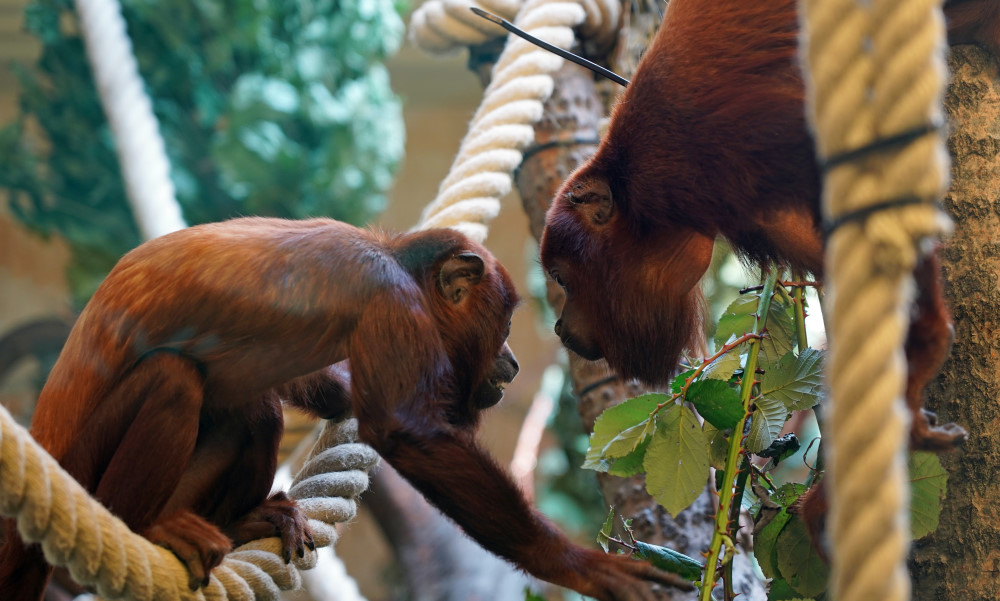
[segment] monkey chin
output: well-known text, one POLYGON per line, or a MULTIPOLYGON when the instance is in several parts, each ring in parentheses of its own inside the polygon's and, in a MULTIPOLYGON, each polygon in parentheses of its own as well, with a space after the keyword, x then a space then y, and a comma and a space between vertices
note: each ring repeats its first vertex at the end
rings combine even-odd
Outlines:
POLYGON ((472 400, 475 407, 479 409, 485 409, 493 406, 500 402, 503 397, 505 387, 511 382, 494 378, 485 380, 477 387, 472 396, 472 400))

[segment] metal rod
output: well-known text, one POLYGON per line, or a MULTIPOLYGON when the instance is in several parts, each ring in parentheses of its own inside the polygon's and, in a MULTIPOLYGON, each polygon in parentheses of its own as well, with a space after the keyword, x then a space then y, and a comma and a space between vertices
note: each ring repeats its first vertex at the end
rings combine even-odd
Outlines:
POLYGON ((527 33, 503 18, 476 7, 470 7, 471 11, 477 15, 499 25, 508 31, 526 40, 531 43, 574 63, 584 67, 609 79, 623 86, 627 86, 629 81, 618 74, 577 55, 548 43, 527 33))

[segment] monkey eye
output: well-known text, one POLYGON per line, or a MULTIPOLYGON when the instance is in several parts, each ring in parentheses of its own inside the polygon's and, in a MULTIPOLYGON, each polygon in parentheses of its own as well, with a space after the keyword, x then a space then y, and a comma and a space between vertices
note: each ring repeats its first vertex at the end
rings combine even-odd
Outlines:
POLYGON ((567 287, 565 283, 560 276, 557 271, 550 272, 550 276, 556 283, 558 285, 565 290, 567 287))

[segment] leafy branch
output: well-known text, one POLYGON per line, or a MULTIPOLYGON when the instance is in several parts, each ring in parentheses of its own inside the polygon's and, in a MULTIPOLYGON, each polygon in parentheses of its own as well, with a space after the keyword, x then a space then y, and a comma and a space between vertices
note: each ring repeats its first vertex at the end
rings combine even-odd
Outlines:
POLYGON ((777 279, 777 271, 773 270, 763 284, 756 321, 753 333, 756 337, 750 341, 741 387, 741 406, 745 414, 736 422, 730 441, 723 477, 723 482, 713 535, 706 557, 705 573, 702 579, 699 600, 704 601, 711 601, 711 592, 715 585, 715 572, 724 540, 730 541, 730 505, 732 501, 735 487, 735 480, 740 472, 738 464, 743 450, 743 433, 747 420, 751 417, 750 406, 758 360, 758 353, 761 342, 761 336, 765 330, 772 297, 777 279))

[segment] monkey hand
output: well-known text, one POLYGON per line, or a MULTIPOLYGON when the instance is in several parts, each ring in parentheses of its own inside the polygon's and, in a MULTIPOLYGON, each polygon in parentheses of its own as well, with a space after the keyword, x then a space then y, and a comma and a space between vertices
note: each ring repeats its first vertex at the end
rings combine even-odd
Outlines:
POLYGON ((142 533, 145 538, 172 551, 187 567, 189 574, 189 586, 192 591, 208 584, 211 569, 220 564, 225 556, 232 548, 232 542, 218 528, 201 517, 187 510, 181 510, 152 526, 142 533))
POLYGON ((691 582, 676 574, 661 570, 644 561, 639 561, 622 556, 605 554, 599 551, 576 548, 571 551, 580 556, 562 566, 576 566, 551 579, 551 581, 602 601, 654 601, 656 597, 651 584, 659 584, 673 587, 683 590, 692 590, 693 586, 691 582))
POLYGON ((923 408, 920 414, 915 414, 911 430, 911 449, 938 452, 943 452, 951 450, 965 442, 968 435, 965 429, 954 423, 937 425, 937 415, 923 408))
POLYGON ((294 501, 283 492, 277 492, 240 520, 226 529, 236 546, 262 538, 276 536, 281 539, 282 555, 285 563, 291 562, 293 549, 298 557, 303 557, 306 549, 315 550, 315 544, 307 519, 301 512, 294 501))

